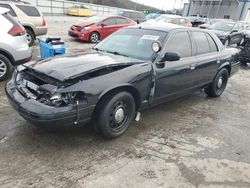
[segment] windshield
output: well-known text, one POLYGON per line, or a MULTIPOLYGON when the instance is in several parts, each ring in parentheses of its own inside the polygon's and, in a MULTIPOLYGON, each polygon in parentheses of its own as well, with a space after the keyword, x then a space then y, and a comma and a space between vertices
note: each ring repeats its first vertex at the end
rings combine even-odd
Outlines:
POLYGON ((236 23, 228 22, 217 22, 213 24, 209 27, 209 29, 222 31, 227 32, 232 30, 235 24, 236 23))
POLYGON ((91 16, 93 17, 86 18, 85 21, 90 22, 97 23, 103 20, 105 17, 95 16, 91 16))
POLYGON ((161 16, 157 18, 154 20, 158 22, 159 21, 167 22, 171 22, 173 19, 173 18, 165 16, 161 16))
POLYGON ((108 53, 112 53, 117 55, 121 55, 142 60, 153 60, 153 58, 155 54, 152 49, 152 43, 155 41, 160 41, 162 44, 167 34, 166 32, 153 30, 142 29, 136 28, 131 29, 127 28, 129 29, 123 29, 113 34, 98 44, 93 48, 97 50, 98 51, 103 51, 108 53))

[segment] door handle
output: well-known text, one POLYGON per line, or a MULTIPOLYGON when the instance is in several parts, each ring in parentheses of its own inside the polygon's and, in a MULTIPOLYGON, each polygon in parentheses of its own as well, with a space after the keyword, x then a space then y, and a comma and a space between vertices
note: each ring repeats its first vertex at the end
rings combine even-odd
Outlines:
POLYGON ((191 70, 195 70, 197 66, 197 64, 191 64, 190 67, 191 70))

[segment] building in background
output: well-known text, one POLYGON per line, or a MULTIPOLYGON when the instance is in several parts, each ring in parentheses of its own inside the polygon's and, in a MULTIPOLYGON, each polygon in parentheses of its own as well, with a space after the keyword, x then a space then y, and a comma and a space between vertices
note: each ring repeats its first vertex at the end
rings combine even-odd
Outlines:
POLYGON ((224 18, 229 19, 246 21, 250 22, 250 0, 190 0, 189 3, 185 3, 183 11, 183 16, 187 16, 198 15, 205 17, 214 18, 224 18))

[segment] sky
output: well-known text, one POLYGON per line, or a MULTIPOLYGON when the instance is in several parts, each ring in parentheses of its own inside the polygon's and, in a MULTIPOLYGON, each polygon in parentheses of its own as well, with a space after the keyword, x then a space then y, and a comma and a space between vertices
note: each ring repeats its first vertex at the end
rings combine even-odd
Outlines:
POLYGON ((178 9, 183 7, 183 3, 185 3, 189 1, 187 0, 134 0, 132 1, 147 5, 158 8, 159 9, 165 10, 178 9))

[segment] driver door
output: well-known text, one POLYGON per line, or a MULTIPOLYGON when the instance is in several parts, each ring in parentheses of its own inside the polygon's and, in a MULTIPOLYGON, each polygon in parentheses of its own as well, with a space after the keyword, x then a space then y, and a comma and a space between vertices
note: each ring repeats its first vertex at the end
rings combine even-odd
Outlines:
POLYGON ((116 23, 116 19, 114 18, 107 18, 109 19, 105 19, 102 23, 100 27, 101 27, 101 38, 103 39, 110 35, 111 34, 115 31, 116 31, 116 27, 117 27, 116 23))
POLYGON ((176 98, 185 94, 193 90, 195 86, 195 82, 196 60, 192 55, 192 46, 193 46, 191 42, 189 33, 186 31, 181 31, 176 33, 175 33, 170 37, 165 46, 162 52, 164 54, 168 52, 174 52, 179 54, 181 58, 177 61, 165 62, 162 64, 154 63, 155 81, 154 102, 159 103, 176 98))

